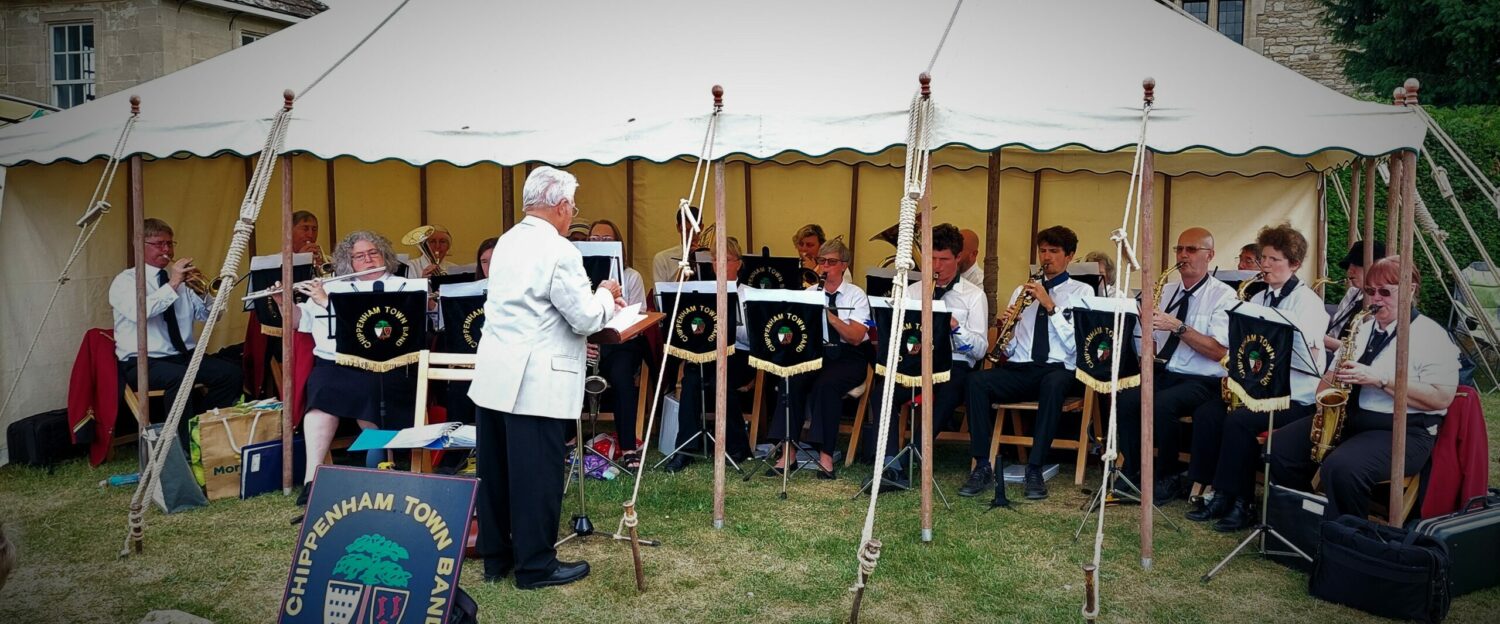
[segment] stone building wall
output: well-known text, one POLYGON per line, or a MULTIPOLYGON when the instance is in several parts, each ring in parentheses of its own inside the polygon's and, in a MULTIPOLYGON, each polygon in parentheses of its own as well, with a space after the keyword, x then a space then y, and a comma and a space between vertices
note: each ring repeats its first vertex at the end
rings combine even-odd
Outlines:
POLYGON ((1322 21, 1324 10, 1318 0, 1263 0, 1254 4, 1263 6, 1259 13, 1252 12, 1250 19, 1255 21, 1255 34, 1261 41, 1263 55, 1341 93, 1353 95, 1357 88, 1344 76, 1342 53, 1344 47, 1333 41, 1328 29, 1322 21))

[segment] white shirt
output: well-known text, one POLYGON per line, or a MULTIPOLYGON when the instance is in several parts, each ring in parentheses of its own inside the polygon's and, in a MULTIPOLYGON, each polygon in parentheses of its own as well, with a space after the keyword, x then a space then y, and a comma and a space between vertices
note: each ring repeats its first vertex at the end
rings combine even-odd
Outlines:
POLYGON ((1354 309, 1360 307, 1362 303, 1362 298, 1358 290, 1351 287, 1347 291, 1331 318, 1328 330, 1326 335, 1335 338, 1339 338, 1344 327, 1352 317, 1354 313, 1354 309))
MULTIPOLYGON (((424 278, 423 272, 430 264, 424 256, 419 255, 406 261, 405 264, 409 267, 407 277, 411 279, 424 278)), ((439 264, 445 272, 452 273, 458 266, 458 265, 444 258, 439 264)))
MULTIPOLYGON (((838 308, 835 313, 839 319, 846 322, 853 321, 868 327, 871 319, 870 307, 868 297, 864 291, 848 281, 843 281, 834 293, 837 293, 834 305, 838 308)), ((830 326, 829 330, 829 341, 840 337, 830 326)), ((868 333, 857 342, 848 343, 854 345, 863 344, 868 338, 868 333)), ((805 290, 811 291, 821 291, 815 284, 805 290)))
MULTIPOLYGON (((187 349, 192 350, 196 346, 195 320, 207 320, 208 308, 205 301, 184 284, 179 284, 175 290, 165 284, 158 285, 158 276, 165 270, 147 265, 146 279, 147 358, 155 358, 179 355, 168 335, 165 313, 175 314, 182 339, 187 349)), ((135 268, 128 268, 116 276, 109 289, 109 300, 112 310, 115 335, 115 355, 120 361, 136 355, 137 340, 135 268)))
POLYGON ((984 272, 980 262, 976 261, 970 268, 962 273, 960 277, 977 287, 983 289, 984 285, 984 272))
MULTIPOLYGON (((1277 307, 1295 326, 1305 345, 1298 345, 1294 336, 1293 353, 1290 359, 1292 370, 1290 380, 1292 400, 1303 405, 1314 404, 1317 387, 1325 364, 1323 338, 1326 333, 1329 317, 1322 301, 1314 291, 1299 282, 1296 289, 1288 295, 1277 307)), ((1233 307, 1232 301, 1221 314, 1215 316, 1213 337, 1232 350, 1233 346, 1228 346, 1228 310, 1233 307)), ((1281 291, 1268 288, 1251 298, 1251 302, 1269 307, 1272 294, 1281 291)))
MULTIPOLYGON (((955 361, 962 361, 974 368, 987 353, 988 342, 988 312, 985 294, 982 288, 962 278, 954 280, 951 288, 943 295, 942 300, 959 326, 957 330, 950 331, 952 342, 952 356, 955 361)), ((920 301, 920 282, 907 290, 907 298, 912 301, 920 301)), ((920 303, 916 309, 920 310, 920 303)))
MULTIPOLYGON (((1458 349, 1442 326, 1428 317, 1419 315, 1410 324, 1410 349, 1408 367, 1408 380, 1442 386, 1457 386, 1460 367, 1458 349)), ((1394 412, 1394 387, 1396 356, 1395 340, 1393 338, 1369 365, 1371 372, 1379 378, 1387 380, 1387 392, 1375 386, 1367 386, 1361 390, 1358 407, 1373 412, 1389 414, 1394 412)), ((1370 318, 1360 325, 1354 344, 1355 353, 1362 355, 1373 333, 1374 319, 1370 318)), ((1381 329, 1388 334, 1394 331, 1397 325, 1394 319, 1389 325, 1381 329)), ((1448 409, 1444 408, 1427 412, 1444 416, 1448 409)), ((1342 357, 1342 347, 1335 355, 1335 361, 1342 357)), ((1352 359, 1357 362, 1358 355, 1352 359)))
POLYGON ((640 304, 644 310, 646 302, 646 293, 641 274, 633 268, 626 267, 621 285, 622 297, 626 305, 640 304))
POLYGON ((679 268, 679 259, 681 255, 681 244, 659 251, 654 257, 652 263, 653 283, 659 283, 673 281, 679 268))
MULTIPOLYGON (((337 352, 336 337, 331 335, 330 326, 333 320, 327 308, 308 299, 299 303, 298 331, 311 334, 314 341, 314 355, 319 358, 331 361, 335 360, 337 352)), ((386 291, 398 291, 410 289, 409 282, 425 283, 425 280, 409 279, 387 274, 375 280, 360 280, 333 282, 326 284, 327 292, 373 292, 373 282, 384 282, 386 291)))
POLYGON ((738 296, 738 302, 739 308, 737 320, 738 324, 736 329, 734 346, 737 351, 742 351, 748 354, 750 350, 748 339, 748 328, 746 327, 745 304, 745 300, 746 294, 750 287, 742 283, 738 283, 736 289, 738 296))
MULTIPOLYGON (((1063 363, 1069 371, 1075 368, 1074 328, 1070 310, 1080 298, 1094 295, 1094 289, 1086 283, 1068 278, 1051 289, 1050 295, 1055 305, 1054 313, 1047 319, 1049 351, 1045 363, 1063 363)), ((1026 363, 1035 361, 1031 352, 1036 315, 1041 307, 1034 303, 1024 310, 1016 324, 1013 337, 1005 350, 1010 362, 1026 363)), ((1022 291, 1018 285, 1008 301, 1007 307, 1014 304, 1022 291)))
MULTIPOLYGON (((1188 309, 1186 325, 1201 334, 1217 338, 1213 333, 1214 319, 1238 302, 1235 290, 1221 281, 1211 276, 1206 276, 1188 301, 1188 309)), ((1169 371, 1181 374, 1221 378, 1226 376, 1226 371, 1220 361, 1208 358, 1181 341, 1166 366, 1169 371)), ((1161 300, 1156 303, 1163 312, 1177 302, 1183 289, 1180 281, 1167 284, 1163 289, 1161 300)), ((1153 335, 1158 355, 1170 337, 1170 332, 1156 331, 1153 335)), ((1143 318, 1140 323, 1150 325, 1150 318, 1143 318)), ((1227 313, 1224 318, 1227 324, 1227 313)))

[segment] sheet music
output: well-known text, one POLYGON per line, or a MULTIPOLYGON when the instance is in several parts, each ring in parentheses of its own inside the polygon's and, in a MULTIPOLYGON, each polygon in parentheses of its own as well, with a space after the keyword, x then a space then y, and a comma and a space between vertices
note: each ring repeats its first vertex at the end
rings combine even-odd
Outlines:
POLYGON ((446 436, 460 427, 462 423, 455 422, 451 423, 441 423, 399 430, 388 444, 386 448, 419 448, 424 447, 446 436))
POLYGON ((469 282, 444 284, 439 287, 440 297, 459 297, 483 295, 487 293, 488 279, 469 282))
POLYGON ((640 312, 641 304, 632 304, 625 307, 616 313, 605 326, 604 329, 612 329, 623 334, 629 328, 644 319, 645 315, 640 312))
MULTIPOLYGON (((249 270, 253 271, 280 268, 282 257, 280 253, 267 255, 255 256, 251 258, 249 270)), ((294 253, 292 262, 293 266, 303 266, 312 264, 313 253, 294 253)))

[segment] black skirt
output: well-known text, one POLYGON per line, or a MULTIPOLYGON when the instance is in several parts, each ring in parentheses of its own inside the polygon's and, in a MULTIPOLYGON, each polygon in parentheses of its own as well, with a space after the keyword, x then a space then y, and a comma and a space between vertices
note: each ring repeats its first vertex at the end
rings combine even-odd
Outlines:
POLYGON ((413 365, 381 373, 340 365, 322 358, 317 358, 307 381, 307 410, 320 410, 341 418, 352 418, 369 422, 381 429, 394 430, 412 426, 415 403, 416 372, 413 365))

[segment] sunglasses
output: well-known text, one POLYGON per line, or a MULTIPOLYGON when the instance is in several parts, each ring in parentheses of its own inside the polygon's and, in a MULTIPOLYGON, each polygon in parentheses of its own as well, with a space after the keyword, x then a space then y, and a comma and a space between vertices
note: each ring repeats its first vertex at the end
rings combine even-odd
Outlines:
POLYGON ((1377 294, 1384 298, 1391 298, 1397 295, 1390 287, 1382 287, 1378 288, 1372 287, 1366 287, 1361 290, 1367 296, 1373 296, 1377 294))
POLYGON ((1189 254, 1195 254, 1201 251, 1210 251, 1214 248, 1193 246, 1179 246, 1181 245, 1173 247, 1174 252, 1179 253, 1185 252, 1189 254))

